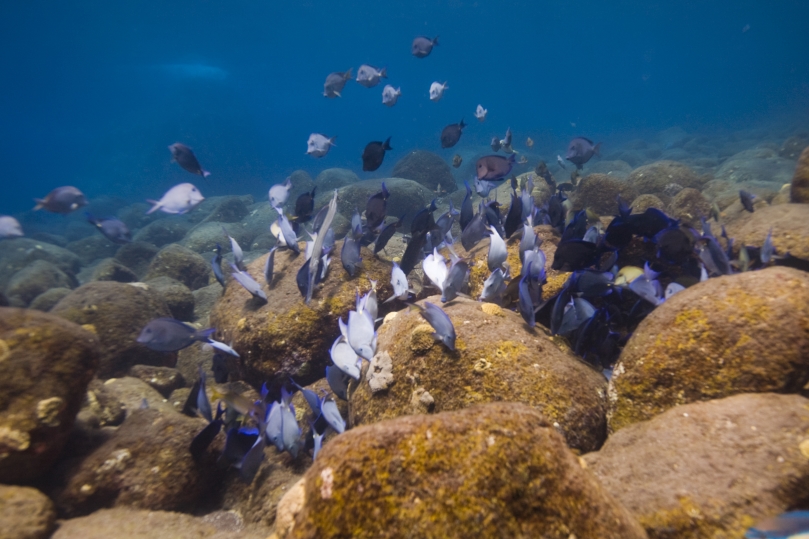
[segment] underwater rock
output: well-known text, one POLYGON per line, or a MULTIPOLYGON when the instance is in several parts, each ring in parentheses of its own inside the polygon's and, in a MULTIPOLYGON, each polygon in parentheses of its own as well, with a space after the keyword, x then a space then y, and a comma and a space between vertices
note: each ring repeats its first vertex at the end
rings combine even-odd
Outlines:
POLYGON ((191 321, 194 319, 195 301, 194 296, 187 286, 176 280, 166 276, 162 276, 144 282, 149 288, 158 294, 165 302, 173 318, 183 321, 191 321))
POLYGON ((799 134, 801 135, 792 136, 786 139, 779 151, 779 156, 789 159, 797 160, 801 154, 809 145, 809 134, 799 134))
POLYGON ((373 392, 366 375, 351 394, 350 425, 362 425, 409 414, 415 411, 411 402, 413 392, 422 388, 435 399, 427 408, 435 412, 456 410, 484 403, 502 400, 524 403, 539 410, 566 439, 571 448, 585 452, 597 449, 606 437, 606 381, 602 374, 579 360, 558 345, 538 326, 531 332, 518 313, 461 297, 442 306, 439 295, 426 299, 436 305, 441 305, 453 322, 457 336, 456 352, 452 352, 432 337, 432 329, 415 309, 401 311, 378 329, 377 356, 386 352, 392 360, 393 383, 387 391, 373 392), (491 307, 490 311, 484 311, 482 305, 491 307))
POLYGON ((750 149, 734 154, 721 165, 714 175, 716 179, 723 180, 734 183, 744 183, 752 185, 764 185, 771 183, 776 185, 776 189, 785 183, 789 183, 792 178, 794 167, 794 161, 778 156, 777 150, 761 147, 750 149))
POLYGON ((274 536, 276 539, 286 537, 293 525, 297 516, 303 508, 305 500, 305 480, 302 478, 289 488, 277 504, 274 526, 274 536))
POLYGON ((238 196, 208 197, 196 210, 201 214, 208 212, 202 222, 231 223, 238 223, 249 213, 248 206, 254 203, 252 195, 238 196))
POLYGON ((621 160, 605 160, 601 159, 599 160, 588 162, 588 174, 603 174, 615 179, 626 180, 631 172, 633 167, 626 162, 621 160))
POLYGON ((797 203, 809 203, 809 146, 801 153, 792 178, 790 194, 790 202, 797 203))
MULTIPOLYGON (((289 214, 294 214, 295 207, 297 199, 302 193, 311 193, 312 189, 317 185, 309 173, 303 170, 294 170, 288 177, 292 184, 287 202, 285 205, 285 212, 289 214)), ((322 187, 318 185, 317 190, 320 191, 322 187)))
POLYGON ((210 221, 206 221, 194 227, 184 238, 180 244, 208 259, 212 258, 217 244, 221 245, 223 254, 231 253, 231 245, 230 241, 223 231, 223 227, 227 229, 228 234, 234 238, 245 251, 253 238, 246 233, 241 223, 233 223, 225 224, 220 222, 210 221))
POLYGON ((644 194, 636 197, 629 206, 633 213, 638 214, 644 213, 647 208, 654 208, 662 210, 665 210, 665 205, 659 197, 651 194, 644 194))
POLYGON ((143 280, 147 281, 163 276, 170 277, 184 284, 192 291, 205 286, 214 280, 210 262, 190 249, 177 244, 170 244, 160 250, 151 262, 143 280))
MULTIPOLYGON (((252 238, 250 243, 241 245, 244 250, 269 250, 275 243, 275 237, 271 235, 270 228, 278 218, 278 212, 265 200, 250 206, 250 213, 242 221, 244 237, 252 238)), ((226 244, 222 244, 222 248, 226 248, 226 244)))
POLYGON ((191 223, 182 216, 169 216, 152 222, 139 230, 134 234, 133 239, 136 242, 150 243, 158 247, 162 247, 169 244, 181 241, 192 227, 191 223))
POLYGON ((692 188, 684 188, 674 195, 666 210, 667 215, 674 219, 678 219, 684 224, 694 227, 699 226, 701 217, 708 217, 711 212, 711 205, 705 198, 699 190, 692 188))
POLYGON ((685 188, 689 187, 699 189, 705 182, 697 173, 685 164, 674 161, 663 160, 639 167, 632 171, 628 178, 629 183, 634 187, 639 194, 659 194, 664 192, 666 187, 670 184, 675 183, 685 188))
POLYGON ((38 296, 30 303, 29 308, 45 312, 47 312, 64 297, 72 292, 72 290, 68 288, 52 288, 43 293, 38 296))
POLYGON ((0 483, 13 483, 30 481, 46 473, 58 457, 67 440, 89 383, 99 365, 99 343, 95 336, 77 325, 52 315, 32 310, 0 308, 0 417, 0 483))
POLYGON ((127 409, 126 404, 119 399, 115 391, 111 390, 110 386, 97 379, 93 379, 90 383, 87 390, 86 398, 77 418, 83 421, 87 424, 95 428, 120 425, 125 420, 127 409))
POLYGON ((197 539, 267 539, 267 530, 245 528, 238 515, 233 513, 217 512, 198 517, 187 514, 160 510, 140 510, 127 508, 101 509, 91 515, 62 521, 51 539, 143 539, 148 538, 197 539))
POLYGON ((801 204, 779 204, 781 205, 757 208, 753 214, 747 214, 746 219, 733 221, 727 225, 727 234, 734 239, 734 247, 737 251, 741 245, 762 246, 768 233, 772 228, 772 239, 775 251, 779 255, 783 255, 788 251, 791 255, 805 259, 809 259, 809 210, 809 205, 801 204))
POLYGON ((618 208, 617 197, 619 196, 625 201, 634 200, 637 194, 632 186, 626 181, 604 174, 597 173, 589 175, 582 179, 571 196, 574 209, 590 209, 600 216, 612 216, 618 214, 618 208))
POLYGON ((91 281, 112 281, 125 283, 138 281, 138 276, 129 268, 113 258, 107 258, 97 264, 92 273, 91 281))
POLYGON ((622 351, 609 385, 609 427, 611 432, 655 416, 672 407, 692 402, 721 398, 740 393, 759 393, 764 392, 795 393, 801 391, 809 378, 809 274, 792 268, 774 267, 762 270, 709 279, 681 291, 656 308, 642 321, 622 351))
POLYGON ((189 450, 192 439, 205 425, 205 420, 187 417, 174 411, 164 411, 151 408, 132 410, 108 441, 66 472, 65 483, 56 487, 54 499, 60 514, 70 517, 85 515, 102 508, 115 507, 128 507, 157 510, 193 510, 199 500, 209 493, 222 473, 215 464, 215 456, 211 450, 206 452, 199 463, 195 462, 189 450))
MULTIPOLYGON (((132 376, 124 376, 106 380, 103 384, 106 395, 123 405, 126 418, 136 410, 147 407, 164 413, 176 411, 173 404, 169 403, 163 395, 145 381, 132 376)), ((96 388, 93 383, 91 389, 96 388)))
POLYGON ((361 181, 359 176, 351 170, 339 168, 330 168, 322 171, 316 176, 315 183, 319 193, 331 192, 335 189, 361 181))
POLYGON ((743 537, 745 530, 759 520, 801 506, 809 493, 809 401, 801 396, 763 393, 738 395, 722 399, 679 406, 649 420, 628 426, 612 435, 601 449, 584 457, 588 467, 599 479, 605 488, 627 508, 645 528, 650 538, 659 539, 677 537, 701 538, 743 537))
POLYGON ((65 248, 78 256, 83 265, 88 265, 97 260, 100 259, 114 256, 119 246, 113 243, 99 233, 68 243, 65 248))
POLYGON ((5 289, 5 293, 11 305, 22 307, 28 306, 33 299, 52 288, 73 288, 78 284, 75 280, 63 272, 53 264, 44 260, 36 260, 28 266, 14 274, 9 281, 5 289))
POLYGON ((133 377, 141 380, 156 390, 166 398, 175 390, 185 385, 185 380, 183 376, 177 369, 165 367, 160 367, 144 365, 135 365, 129 370, 129 375, 133 377))
MULTIPOLYGON (((240 365, 240 376, 256 387, 266 381, 277 388, 284 381, 280 375, 293 375, 298 382, 304 384, 322 377, 331 346, 340 333, 337 320, 355 308, 357 288, 362 294, 370 290, 369 278, 378 281, 377 294, 381 301, 392 293, 390 284, 391 264, 379 260, 365 247, 361 252, 363 260, 361 271, 353 278, 341 267, 339 257, 343 242, 337 241, 325 282, 318 285, 310 304, 306 305, 296 283, 297 273, 304 263, 303 255, 296 255, 289 249, 278 250, 275 254, 275 277, 271 289, 264 284, 263 271, 267 254, 247 264, 248 273, 261 284, 268 300, 267 304, 258 302, 237 282, 231 281, 210 313, 210 325, 217 328, 214 338, 232 345, 242 358, 240 365)), ((392 307, 380 305, 380 317, 392 307)))
POLYGON ((51 309, 51 313, 91 329, 97 336, 100 342, 101 361, 98 374, 102 379, 125 374, 133 364, 163 365, 172 360, 173 355, 150 350, 135 340, 146 324, 154 318, 170 316, 170 311, 161 297, 155 292, 139 286, 108 281, 87 283, 65 297, 51 309))
POLYGON ((455 180, 450 167, 443 158, 432 152, 421 150, 416 150, 410 152, 396 162, 391 173, 392 177, 412 180, 435 192, 439 186, 449 194, 456 190, 455 180))
POLYGON ((56 513, 53 504, 50 499, 38 490, 30 487, 0 485, 0 522, 2 522, 2 538, 7 539, 48 539, 56 523, 56 513))
POLYGON ((572 453, 549 420, 532 407, 516 403, 493 403, 457 411, 431 415, 408 416, 351 429, 327 444, 305 476, 305 501, 287 538, 376 537, 538 537, 568 539, 572 536, 583 538, 642 538, 646 535, 634 518, 607 493, 572 453))
POLYGON ((192 292, 194 300, 194 313, 193 320, 197 321, 207 326, 207 322, 210 311, 215 303, 222 294, 223 289, 219 283, 217 282, 212 284, 198 289, 192 292))
POLYGON ((4 289, 13 275, 38 260, 43 260, 51 263, 66 275, 75 276, 81 268, 81 263, 78 257, 70 251, 52 244, 32 240, 24 237, 3 240, 0 250, 0 289, 4 289))
POLYGON ((159 251, 158 247, 149 243, 135 241, 121 246, 116 253, 114 258, 121 263, 132 270, 139 278, 145 275, 151 261, 159 251))

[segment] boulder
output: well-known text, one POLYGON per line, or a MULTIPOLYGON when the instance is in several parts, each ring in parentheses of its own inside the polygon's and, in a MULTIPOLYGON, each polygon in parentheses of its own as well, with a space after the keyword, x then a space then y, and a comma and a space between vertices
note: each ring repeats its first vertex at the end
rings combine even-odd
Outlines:
POLYGON ((664 160, 641 166, 632 171, 628 178, 629 183, 640 194, 655 194, 664 193, 669 184, 675 184, 683 188, 701 188, 704 182, 702 178, 687 165, 674 161, 668 161, 664 160))
POLYGON ((33 299, 52 288, 72 288, 78 284, 75 279, 63 272, 53 264, 44 260, 35 260, 32 264, 17 272, 13 275, 6 286, 5 293, 12 305, 23 307, 28 306, 33 299))
POLYGON ((633 200, 630 206, 632 213, 640 214, 650 207, 666 211, 666 206, 660 198, 651 194, 643 194, 645 195, 640 195, 633 200))
POLYGON ((151 262, 143 280, 147 281, 158 277, 165 276, 172 278, 184 284, 192 291, 208 285, 214 278, 210 263, 200 255, 183 246, 176 244, 170 244, 160 250, 151 262))
POLYGON ((213 306, 223 293, 223 287, 217 282, 212 284, 198 289, 192 292, 194 300, 194 320, 207 327, 207 322, 209 314, 213 306))
POLYGON ((637 194, 631 184, 624 180, 600 173, 591 173, 580 181, 571 197, 575 209, 590 209, 599 215, 608 216, 618 215, 618 208, 617 197, 619 196, 626 202, 634 200, 637 194))
POLYGON ((803 204, 782 204, 774 206, 757 207, 753 214, 746 213, 745 219, 733 221, 727 225, 727 234, 734 239, 734 245, 738 248, 742 245, 762 246, 768 233, 772 228, 772 240, 777 254, 783 255, 787 252, 794 256, 805 259, 809 259, 809 229, 805 223, 809 223, 809 205, 803 204))
POLYGON ((210 492, 221 472, 216 469, 215 456, 211 450, 205 453, 200 462, 195 462, 189 450, 191 441, 205 425, 205 420, 190 418, 173 411, 162 411, 150 408, 132 410, 111 438, 74 467, 67 471, 64 485, 57 487, 54 499, 60 514, 70 517, 86 515, 101 508, 124 507, 158 510, 192 510, 201 499, 210 492))
POLYGON ((780 157, 775 149, 760 147, 743 151, 735 154, 725 161, 715 174, 715 178, 733 183, 743 183, 751 185, 761 185, 774 184, 776 190, 782 185, 791 181, 794 170, 794 160, 780 157))
POLYGON ((159 250, 155 245, 149 243, 139 242, 135 241, 121 246, 118 250, 115 255, 116 260, 132 270, 138 277, 142 277, 148 269, 150 263, 159 250))
POLYGON ((8 486, 0 485, 0 520, 3 530, 2 535, 3 539, 48 539, 56 523, 56 513, 52 502, 42 493, 34 488, 17 486, 8 486))
POLYGON ((671 218, 678 219, 683 223, 693 227, 698 227, 700 223, 700 218, 710 216, 711 205, 704 197, 699 190, 692 188, 684 188, 674 195, 671 201, 668 205, 666 212, 671 218))
POLYGON ((743 537, 746 529, 757 521, 804 505, 809 495, 809 401, 801 396, 763 393, 735 395, 731 397, 679 406, 649 420, 627 426, 611 436, 600 451, 584 456, 588 469, 595 473, 605 488, 625 506, 645 528, 650 538, 678 538, 713 539, 723 537, 743 537))
MULTIPOLYGON (((158 390, 142 379, 131 376, 125 376, 118 378, 113 378, 103 382, 103 392, 99 393, 94 382, 90 389, 95 392, 100 402, 102 393, 110 403, 120 403, 127 417, 135 411, 144 407, 144 400, 147 407, 164 413, 177 411, 158 390)), ((117 416, 115 405, 111 404, 109 414, 117 416)), ((109 413, 102 411, 105 415, 109 413)))
POLYGON ((188 232, 192 226, 184 216, 169 216, 153 221, 139 230, 135 234, 133 238, 134 242, 140 242, 149 243, 159 247, 180 241, 188 232))
POLYGON ((100 342, 101 360, 98 376, 105 378, 125 374, 133 364, 165 365, 172 358, 169 354, 153 351, 135 341, 145 325, 154 318, 170 316, 170 311, 161 297, 156 293, 141 286, 108 281, 89 283, 75 290, 61 300, 51 309, 51 313, 86 327, 96 334, 100 342))
POLYGON ((190 321, 194 319, 194 315, 195 303, 194 296, 187 286, 176 280, 166 276, 162 276, 144 282, 150 289, 158 294, 165 302, 173 318, 183 321, 190 321))
POLYGON ((651 418, 674 406, 744 393, 763 392, 796 393, 809 381, 809 274, 791 268, 775 267, 762 270, 709 279, 678 293, 656 308, 643 320, 627 343, 614 370, 609 387, 609 429, 615 431, 633 423, 651 418))
POLYGON ((79 258, 71 252, 63 248, 44 242, 35 241, 24 237, 3 240, 0 252, 0 289, 5 288, 12 276, 19 271, 29 266, 37 260, 43 260, 52 264, 67 275, 74 276, 79 272, 81 265, 79 258))
POLYGON ((133 377, 141 380, 156 390, 166 398, 175 390, 185 385, 185 380, 182 374, 176 369, 165 367, 159 367, 144 365, 135 365, 130 370, 129 375, 133 377))
MULTIPOLYGON (((334 257, 324 282, 318 285, 310 304, 306 305, 296 283, 297 273, 304 263, 303 255, 296 255, 287 249, 277 250, 274 260, 274 277, 272 289, 264 283, 263 270, 267 254, 248 264, 247 271, 262 285, 268 299, 267 304, 256 300, 235 281, 229 281, 223 294, 210 312, 210 326, 218 328, 214 338, 220 341, 230 343, 241 356, 239 376, 258 388, 266 381, 270 385, 280 386, 285 375, 294 375, 302 384, 323 377, 328 351, 339 334, 338 319, 354 309, 357 290, 365 294, 370 288, 369 278, 378 281, 377 296, 384 299, 391 294, 390 278, 391 264, 379 260, 368 249, 362 248, 363 266, 352 279, 341 266, 339 256, 343 242, 339 241, 335 244, 334 257)), ((392 307, 380 304, 380 317, 392 307)))
POLYGON ((421 150, 413 150, 403 157, 395 164, 391 176, 416 181, 431 191, 437 192, 439 184, 443 190, 450 193, 456 190, 456 184, 450 167, 443 158, 432 152, 421 150))
POLYGON ((588 163, 588 174, 602 174, 621 180, 626 180, 631 172, 632 170, 632 166, 621 160, 604 160, 602 159, 594 162, 588 163))
POLYGON ((96 233, 91 235, 69 243, 67 244, 66 249, 78 256, 83 265, 88 265, 96 260, 114 256, 119 246, 110 241, 100 233, 96 233))
MULTIPOLYGON (((457 336, 455 353, 433 338, 432 329, 415 309, 398 312, 378 329, 377 354, 358 387, 351 392, 350 425, 363 425, 414 413, 451 411, 479 404, 503 400, 527 404, 539 410, 565 438, 571 448, 585 452, 597 449, 606 437, 606 381, 603 375, 582 362, 558 345, 538 326, 531 332, 519 314, 493 305, 460 297, 442 307, 453 322, 457 336)), ((424 300, 441 306, 439 295, 424 300)))
POLYGON ((231 244, 223 229, 224 227, 230 236, 234 238, 244 250, 247 250, 249 242, 252 238, 245 232, 244 226, 240 223, 230 223, 226 224, 214 221, 204 221, 190 230, 183 240, 181 244, 191 250, 202 255, 205 259, 210 260, 213 256, 217 243, 222 247, 223 253, 227 253, 231 252, 231 244))
POLYGON ((86 389, 99 364, 99 345, 95 336, 77 325, 52 315, 32 310, 0 308, 0 483, 13 483, 30 481, 46 473, 59 456, 67 440, 85 394, 86 389))
POLYGON ((458 411, 432 415, 409 416, 352 429, 327 444, 305 476, 303 505, 287 538, 384 537, 536 537, 568 539, 572 536, 583 538, 645 538, 643 529, 582 466, 549 421, 534 408, 516 403, 493 403, 458 411))
POLYGON ((136 282, 138 278, 134 271, 113 258, 106 258, 97 264, 92 273, 91 281, 112 281, 124 283, 132 282, 136 282))
POLYGON ((809 203, 809 146, 801 153, 791 181, 790 202, 797 203, 809 203))
POLYGON ((107 426, 119 426, 125 419, 127 410, 126 406, 109 387, 109 385, 104 383, 97 379, 93 379, 88 387, 86 398, 77 418, 77 421, 82 421, 87 425, 96 429, 107 426))
MULTIPOLYGON (((214 197, 209 203, 209 207, 202 207, 203 210, 209 210, 202 222, 230 223, 237 223, 247 216, 249 212, 248 206, 254 203, 252 195, 246 195, 244 196, 236 196, 214 197)), ((204 211, 199 213, 205 213, 204 211)))
POLYGON ((351 170, 339 168, 330 168, 322 171, 318 174, 315 180, 317 186, 317 190, 320 194, 331 192, 335 189, 360 181, 359 176, 351 170))
POLYGON ((47 312, 66 295, 70 294, 72 290, 68 288, 52 288, 43 293, 38 296, 30 303, 29 308, 47 312))

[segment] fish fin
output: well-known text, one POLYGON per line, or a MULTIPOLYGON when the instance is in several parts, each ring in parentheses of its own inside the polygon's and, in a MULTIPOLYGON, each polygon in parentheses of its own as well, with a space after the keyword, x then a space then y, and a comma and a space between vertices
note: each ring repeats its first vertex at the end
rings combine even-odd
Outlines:
POLYGON ((153 204, 152 208, 146 212, 147 215, 152 213, 160 208, 160 202, 151 199, 147 199, 147 202, 153 204))
POLYGON ((34 199, 36 203, 36 204, 32 211, 34 211, 39 210, 43 208, 45 203, 45 200, 36 198, 34 199))
POLYGON ((439 36, 437 35, 432 41, 432 46, 439 45, 439 44, 438 40, 439 36))
POLYGON ((334 137, 329 138, 329 144, 332 146, 336 147, 335 141, 336 137, 337 136, 332 136, 334 137))
POLYGON ((392 150, 394 149, 390 146, 390 141, 391 137, 388 137, 384 143, 383 145, 383 149, 387 151, 392 150))
POLYGON ((594 155, 600 157, 601 154, 600 153, 601 144, 599 141, 594 147, 594 155))
MULTIPOLYGON (((350 79, 352 76, 351 71, 352 73, 352 68, 348 68, 350 69, 345 72, 344 76, 346 79, 350 79)), ((338 96, 340 95, 338 94, 337 94, 338 96)), ((335 93, 337 93, 336 91, 335 93)))
POLYGON ((207 178, 211 173, 203 170, 202 172, 201 170, 201 174, 203 178, 207 178))
POLYGON ((384 67, 380 70, 379 75, 382 78, 387 78, 387 74, 386 67, 384 67))
POLYGON ((334 95, 336 95, 338 97, 342 97, 340 93, 341 92, 333 91, 334 95))

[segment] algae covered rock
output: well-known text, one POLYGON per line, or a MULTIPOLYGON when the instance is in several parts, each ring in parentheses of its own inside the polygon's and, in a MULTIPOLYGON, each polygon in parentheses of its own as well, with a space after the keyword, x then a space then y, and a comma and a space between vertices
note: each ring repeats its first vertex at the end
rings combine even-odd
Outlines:
POLYGON ((75 276, 81 268, 81 262, 75 254, 61 247, 44 242, 36 241, 22 237, 3 240, 0 252, 0 288, 4 288, 12 276, 19 271, 29 266, 37 260, 43 260, 51 263, 64 273, 70 276, 75 276))
POLYGON ((609 389, 610 404, 609 426, 612 432, 630 424, 650 418, 677 405, 753 392, 798 393, 809 380, 809 274, 786 267, 775 267, 762 270, 709 279, 674 295, 645 318, 627 343, 614 370, 609 389))
POLYGON ((192 226, 184 216, 169 216, 157 220, 150 223, 142 228, 134 235, 133 240, 137 242, 149 243, 154 245, 160 247, 179 241, 188 233, 192 226))
POLYGON ((426 187, 431 191, 436 191, 440 184, 442 189, 450 193, 456 190, 455 181, 450 168, 443 158, 432 152, 421 150, 413 150, 403 157, 394 165, 391 175, 397 178, 403 178, 415 181, 426 187))
POLYGON ((89 264, 96 260, 113 256, 118 249, 118 245, 114 244, 101 234, 93 234, 93 235, 85 237, 67 244, 65 248, 79 257, 83 265, 89 264))
POLYGON ((8 486, 0 485, 0 523, 2 523, 2 538, 7 539, 48 539, 56 523, 56 513, 52 502, 42 493, 34 488, 17 486, 8 486))
POLYGON ((116 253, 114 259, 132 270, 137 276, 142 277, 148 269, 150 263, 159 250, 155 245, 148 243, 135 241, 121 246, 116 253))
POLYGON ((649 420, 628 426, 613 434, 600 451, 584 456, 589 469, 596 474, 602 483, 643 525, 651 538, 662 539, 687 537, 697 539, 743 537, 745 530, 757 521, 803 505, 809 496, 809 401, 801 396, 762 393, 738 395, 722 399, 679 406, 649 420))
POLYGON ((214 487, 218 473, 212 452, 205 453, 199 463, 195 462, 188 448, 193 438, 205 425, 205 421, 187 417, 173 411, 161 411, 154 409, 134 409, 109 440, 67 472, 64 486, 58 489, 54 499, 61 514, 71 517, 85 515, 104 507, 131 507, 158 510, 189 510, 214 487))
POLYGON ((288 538, 383 537, 431 537, 462 538, 475 537, 616 538, 645 538, 645 533, 623 507, 618 504, 582 466, 547 419, 534 408, 515 403, 494 403, 454 412, 405 417, 352 429, 327 443, 305 476, 305 499, 288 538))
POLYGON ((53 315, 31 310, 0 308, 0 483, 12 483, 30 481, 47 472, 64 447, 85 394, 86 389, 98 366, 99 360, 98 341, 93 334, 72 323, 53 315))
MULTIPOLYGON (((357 291, 364 293, 370 290, 370 278, 378 282, 377 294, 381 301, 391 294, 390 280, 391 264, 374 257, 371 251, 363 247, 361 254, 363 260, 362 267, 352 279, 341 266, 338 254, 329 267, 326 279, 318 285, 310 304, 306 305, 296 283, 297 273, 304 263, 304 257, 284 248, 275 252, 273 287, 268 287, 264 281, 263 272, 267 254, 247 264, 247 272, 261 284, 268 299, 266 303, 256 300, 237 282, 229 280, 223 294, 210 312, 210 324, 218 330, 214 338, 231 344, 242 357, 239 367, 241 376, 258 388, 264 381, 277 385, 284 380, 273 380, 277 375, 290 374, 301 377, 300 382, 305 383, 323 377, 329 349, 339 334, 338 319, 354 309, 357 291)), ((343 242, 337 241, 334 253, 340 253, 343 242)), ((386 306, 380 305, 380 316, 384 316, 386 306)))
POLYGON ((324 170, 318 174, 315 180, 317 191, 321 193, 334 191, 332 190, 360 181, 359 176, 351 170, 339 168, 330 168, 324 170))
POLYGON ((753 185, 771 183, 779 186, 789 182, 792 177, 795 161, 779 156, 776 150, 764 147, 759 147, 740 152, 732 156, 722 164, 715 174, 716 179, 723 180, 734 183, 744 183, 753 185))
POLYGON ((632 201, 637 196, 637 192, 627 181, 602 173, 594 173, 587 176, 581 180, 573 194, 574 209, 589 209, 602 216, 618 215, 618 208, 617 197, 619 196, 625 201, 632 201))
POLYGON ((192 291, 208 285, 213 278, 213 273, 209 261, 190 249, 177 244, 172 244, 165 247, 158 252, 151 262, 143 280, 146 281, 163 276, 172 278, 184 284, 192 291))
POLYGON ((795 169, 791 184, 790 197, 790 202, 797 203, 809 203, 809 146, 800 153, 797 165, 795 169))
POLYGON ((760 247, 764 244, 767 235, 772 229, 772 241, 777 254, 783 255, 787 252, 794 256, 805 259, 809 259, 809 205, 803 204, 780 204, 775 206, 767 206, 759 208, 752 214, 747 214, 745 220, 737 220, 728 224, 727 229, 728 236, 734 238, 734 244, 738 246, 749 245, 760 247))
MULTIPOLYGON (((597 449, 606 437, 606 380, 602 375, 561 348, 539 327, 530 332, 519 314, 490 304, 459 298, 442 306, 453 322, 457 336, 456 351, 452 352, 432 337, 432 329, 415 309, 400 312, 379 327, 377 351, 369 372, 351 394, 350 421, 351 425, 362 425, 413 413, 450 411, 499 400, 523 403, 534 407, 550 420, 572 448, 585 452, 597 449), (380 385, 375 379, 382 371, 381 361, 388 362, 389 379, 380 385)), ((424 300, 441 306, 439 295, 424 300)))
POLYGON ((691 226, 699 225, 701 217, 706 217, 710 215, 711 206, 699 190, 692 188, 684 188, 677 193, 672 199, 668 206, 666 213, 671 217, 691 226))
POLYGON ((57 266, 44 260, 36 260, 32 263, 12 276, 6 287, 5 292, 11 304, 17 306, 28 306, 30 302, 38 296, 53 288, 72 288, 77 285, 75 279, 61 271, 57 266))
POLYGON ((651 194, 643 194, 645 195, 640 195, 633 200, 630 206, 632 213, 639 214, 645 212, 646 209, 650 208, 654 208, 662 210, 665 210, 666 206, 659 197, 651 194))
POLYGON ((130 282, 136 282, 138 278, 134 271, 119 262, 113 258, 107 258, 98 263, 93 270, 92 274, 91 281, 112 281, 125 283, 130 282))
POLYGON ((135 341, 144 326, 154 318, 170 316, 170 312, 162 298, 154 292, 143 287, 109 281, 85 284, 63 298, 51 309, 51 313, 91 329, 97 335, 100 342, 101 360, 98 376, 105 378, 125 374, 133 364, 163 365, 172 358, 169 354, 153 351, 135 341))
POLYGON ((655 194, 664 193, 667 186, 671 184, 676 184, 682 187, 701 188, 704 182, 697 173, 685 164, 674 161, 668 161, 664 160, 641 166, 632 171, 628 178, 628 182, 634 187, 639 194, 655 194))
POLYGON ((47 312, 63 298, 72 292, 72 290, 68 288, 52 288, 41 294, 34 299, 29 306, 29 308, 47 312))
POLYGON ((167 276, 162 276, 145 282, 145 284, 165 301, 173 318, 183 321, 191 321, 194 317, 195 301, 194 296, 187 286, 180 282, 167 276))

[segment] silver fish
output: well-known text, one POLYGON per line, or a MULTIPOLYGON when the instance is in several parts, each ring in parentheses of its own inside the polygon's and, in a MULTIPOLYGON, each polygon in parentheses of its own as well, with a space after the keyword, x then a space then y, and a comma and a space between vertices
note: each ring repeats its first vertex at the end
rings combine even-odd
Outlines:
POLYGON ((204 198, 199 191, 193 184, 187 183, 183 183, 175 186, 168 190, 159 201, 146 200, 154 205, 152 208, 145 213, 150 214, 159 209, 165 213, 172 214, 183 214, 188 212, 202 202, 204 198))
POLYGON ((401 88, 395 88, 391 85, 387 85, 383 88, 382 97, 382 103, 389 107, 395 106, 401 94, 401 88))
POLYGON ((288 198, 290 190, 292 186, 291 182, 291 178, 288 177, 282 184, 273 185, 270 189, 268 195, 271 206, 276 209, 280 208, 284 205, 288 198))

